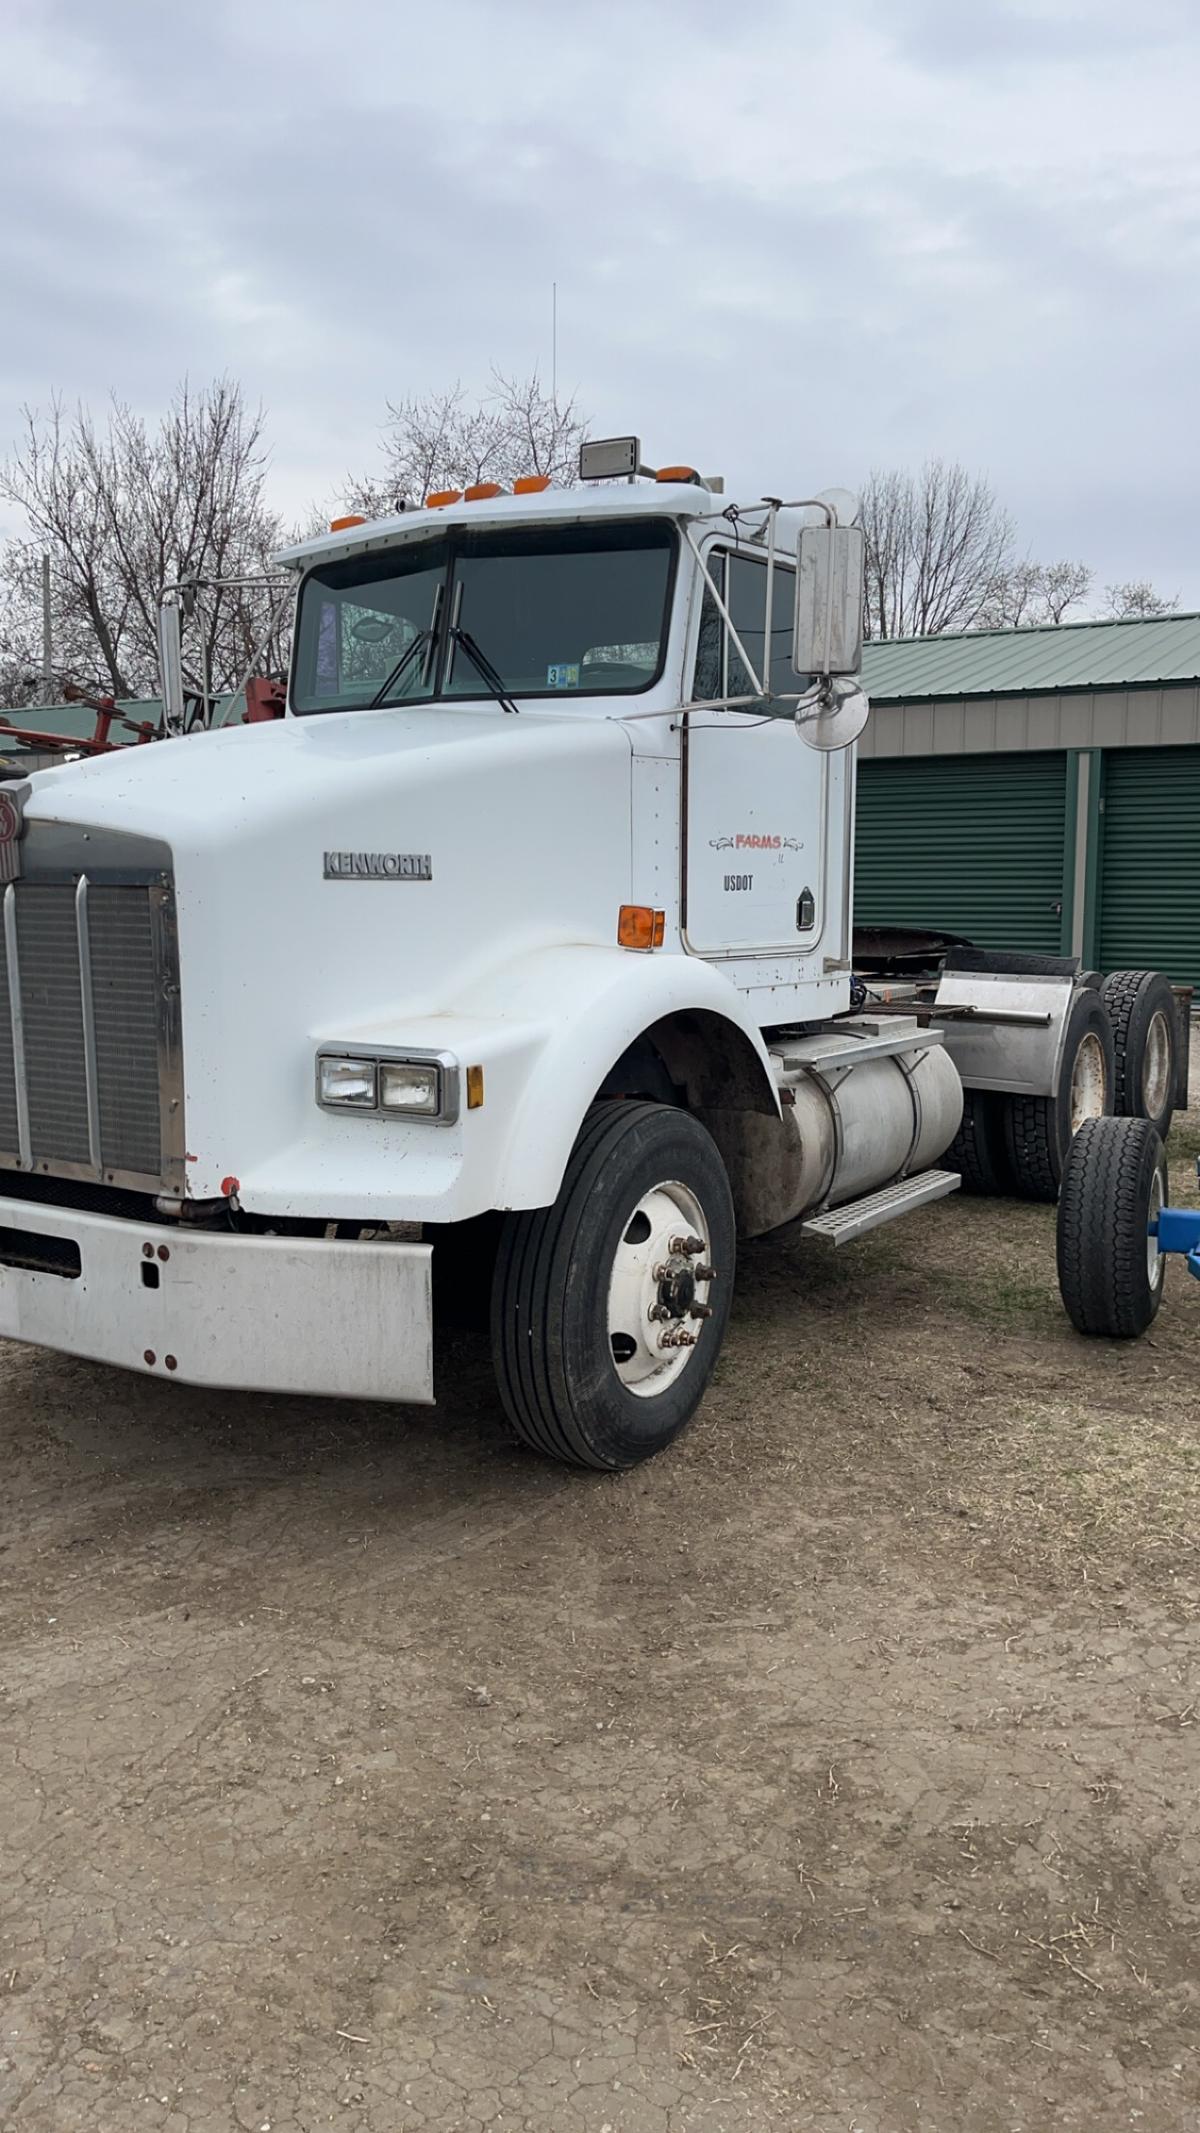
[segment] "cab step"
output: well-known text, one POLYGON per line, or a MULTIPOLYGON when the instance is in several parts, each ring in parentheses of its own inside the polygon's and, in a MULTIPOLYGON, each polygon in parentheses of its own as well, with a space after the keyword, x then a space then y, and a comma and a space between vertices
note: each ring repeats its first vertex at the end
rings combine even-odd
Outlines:
POLYGON ((832 1249, 854 1241, 871 1230, 909 1213, 958 1189, 961 1183, 960 1174, 941 1170, 930 1170, 899 1181, 871 1194, 803 1221, 801 1232, 832 1249))

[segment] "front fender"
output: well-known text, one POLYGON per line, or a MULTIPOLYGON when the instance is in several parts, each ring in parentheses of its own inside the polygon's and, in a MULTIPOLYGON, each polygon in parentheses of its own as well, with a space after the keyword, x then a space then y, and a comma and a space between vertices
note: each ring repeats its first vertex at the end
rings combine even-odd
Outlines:
MULTIPOLYGON (((383 1115, 335 1115, 310 1101, 302 1135, 240 1171, 240 1201, 249 1211, 310 1217, 459 1222, 494 1209, 537 1208, 553 1203, 586 1110, 608 1074, 638 1037, 669 1017, 698 1013, 738 1040, 742 1099, 751 1090, 766 1109, 779 1110, 779 1096, 762 1036, 734 985, 710 964, 680 955, 580 944, 535 950, 470 980, 437 1013, 322 1026, 311 1032, 312 1048, 446 1051, 483 1069, 484 1102, 447 1126, 383 1115)), ((297 1064, 311 1086, 311 1051, 297 1064)), ((714 1046, 717 1077, 726 1062, 714 1046)))
POLYGON ((543 1023, 543 1034, 498 1147, 491 1206, 514 1209, 547 1206, 554 1200, 587 1107, 612 1066, 640 1035, 668 1016, 689 1011, 712 1014, 744 1036, 761 1065, 765 1096, 778 1114, 778 1091, 760 1029, 747 1013, 743 997, 721 973, 705 962, 678 955, 639 954, 614 947, 582 946, 541 951, 508 968, 473 992, 470 1012, 543 1023))

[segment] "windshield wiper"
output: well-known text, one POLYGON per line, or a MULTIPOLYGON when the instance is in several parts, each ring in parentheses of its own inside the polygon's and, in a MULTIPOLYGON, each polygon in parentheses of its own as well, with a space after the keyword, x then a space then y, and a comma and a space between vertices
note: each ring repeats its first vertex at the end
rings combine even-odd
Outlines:
POLYGON ((442 608, 444 589, 439 583, 435 594, 430 625, 419 632, 406 648, 369 703, 367 708, 381 708, 420 652, 425 654, 421 676, 422 684, 427 683, 434 654, 442 608))
POLYGON ((396 687, 420 652, 428 650, 434 637, 433 628, 425 628, 412 640, 369 702, 367 708, 380 708, 396 687))
POLYGON ((518 714, 518 707, 509 694, 498 671, 470 633, 456 623, 450 633, 452 642, 464 652, 488 686, 495 699, 507 713, 518 714))

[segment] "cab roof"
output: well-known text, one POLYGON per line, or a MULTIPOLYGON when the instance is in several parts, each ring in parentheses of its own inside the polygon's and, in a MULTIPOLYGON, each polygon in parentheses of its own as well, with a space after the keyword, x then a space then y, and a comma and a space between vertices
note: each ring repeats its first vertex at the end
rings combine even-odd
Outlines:
MULTIPOLYGON (((503 527, 530 524, 563 524, 644 517, 717 518, 730 508, 728 499, 693 483, 639 482, 609 486, 580 485, 517 496, 510 494, 472 502, 464 501, 432 509, 420 507, 315 537, 280 551, 273 560, 281 567, 302 570, 316 563, 349 557, 404 543, 452 525, 503 527)), ((762 509, 757 500, 743 509, 762 509)))

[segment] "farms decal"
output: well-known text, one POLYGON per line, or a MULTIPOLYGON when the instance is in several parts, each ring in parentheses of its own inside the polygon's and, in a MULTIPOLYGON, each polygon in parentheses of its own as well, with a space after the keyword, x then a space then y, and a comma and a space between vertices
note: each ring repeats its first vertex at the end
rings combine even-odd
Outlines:
POLYGON ((802 847, 801 842, 777 835, 746 832, 724 837, 709 839, 710 847, 716 850, 776 851, 780 850, 799 851, 802 847))

